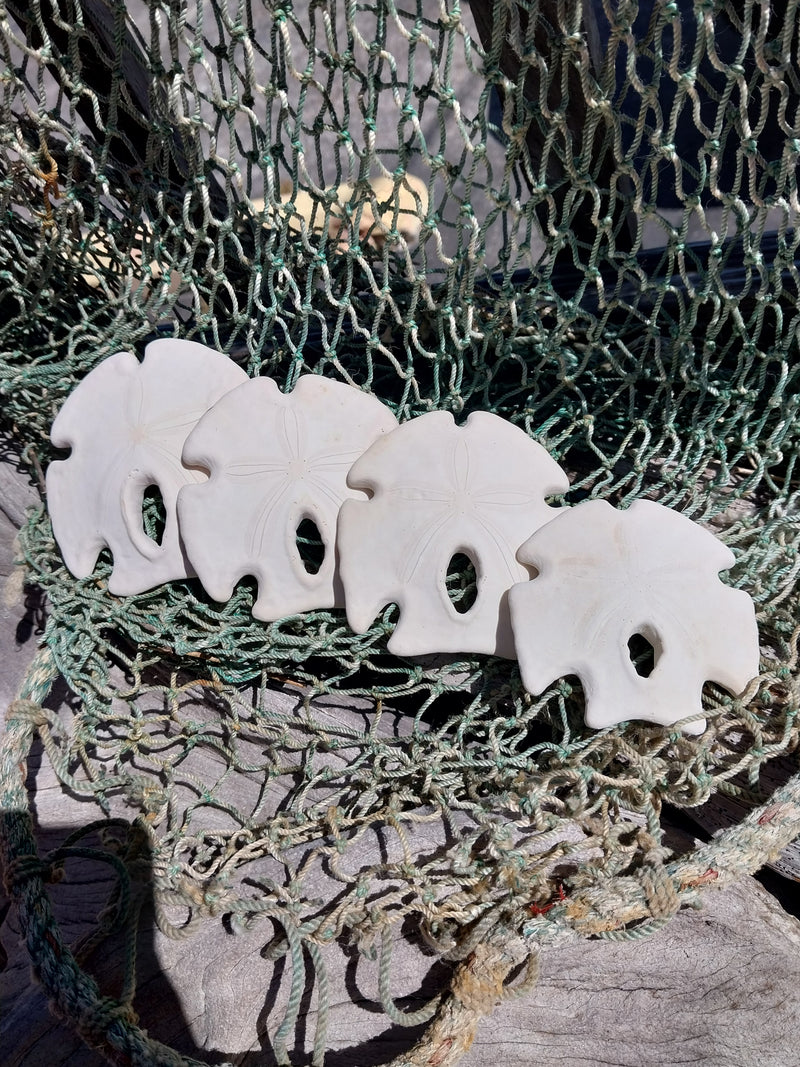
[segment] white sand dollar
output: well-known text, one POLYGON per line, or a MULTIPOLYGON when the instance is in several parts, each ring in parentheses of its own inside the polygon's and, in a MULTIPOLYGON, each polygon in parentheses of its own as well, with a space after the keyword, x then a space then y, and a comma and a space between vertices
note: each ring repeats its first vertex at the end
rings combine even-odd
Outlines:
POLYGON ((531 577, 527 568, 516 560, 516 551, 529 535, 559 512, 545 504, 545 497, 568 489, 568 477, 546 451, 516 426, 490 413, 475 412, 459 427, 448 412, 432 412, 410 421, 373 445, 352 467, 348 480, 351 486, 373 492, 373 499, 345 502, 340 518, 338 543, 349 625, 358 633, 364 632, 385 603, 397 602, 401 616, 388 645, 390 652, 408 656, 436 653, 480 652, 511 657, 515 655, 506 598, 508 588, 531 577), (445 584, 450 559, 463 552, 474 563, 478 596, 470 609, 461 614, 450 600, 445 584))
POLYGON ((585 692, 587 725, 597 729, 636 719, 667 725, 695 714, 699 718, 684 728, 694 734, 703 731, 701 693, 704 682, 712 680, 737 695, 759 672, 759 641, 754 606, 747 593, 724 585, 717 575, 734 564, 734 554, 708 531, 681 514, 651 501, 639 500, 624 512, 603 501, 590 501, 566 510, 522 545, 518 559, 539 569, 535 580, 513 588, 509 596, 521 676, 528 691, 537 694, 562 675, 578 674, 585 692), (653 648, 644 674, 637 670, 632 653, 637 638, 643 651, 642 637, 653 648))
POLYGON ((252 379, 228 395, 205 416, 185 444, 184 462, 211 470, 208 482, 187 487, 180 495, 178 508, 185 549, 206 591, 217 601, 228 600, 238 579, 251 574, 257 578, 260 592, 252 610, 255 617, 268 622, 299 612, 343 606, 335 560, 335 542, 338 513, 343 500, 365 495, 347 487, 346 476, 352 464, 376 438, 398 425, 392 412, 374 397, 345 384, 313 375, 302 376, 290 394, 281 394, 275 382, 267 378, 252 379), (309 573, 298 550, 297 533, 303 519, 315 523, 324 545, 324 557, 317 573, 309 573))
POLYGON ((178 491, 185 483, 204 478, 204 473, 183 468, 180 458, 185 438, 203 413, 225 393, 248 377, 230 358, 195 342, 167 338, 148 344, 141 364, 132 352, 118 352, 95 367, 68 397, 52 426, 51 441, 58 447, 73 449, 69 458, 49 464, 46 478, 48 507, 56 539, 68 568, 79 579, 91 575, 101 550, 107 545, 113 554, 113 569, 107 586, 114 595, 132 595, 189 574, 180 543, 175 507, 178 491), (157 486, 165 503, 166 523, 160 544, 145 534, 142 514, 143 494, 150 485, 157 486))

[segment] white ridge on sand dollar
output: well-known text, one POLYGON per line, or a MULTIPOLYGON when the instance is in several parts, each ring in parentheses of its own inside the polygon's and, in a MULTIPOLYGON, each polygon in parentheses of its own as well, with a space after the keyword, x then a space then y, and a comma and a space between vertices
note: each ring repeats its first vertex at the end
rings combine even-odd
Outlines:
POLYGON ((724 585, 717 575, 734 564, 734 553, 708 531, 681 514, 651 501, 637 500, 624 512, 603 501, 590 501, 565 510, 521 547, 517 558, 540 571, 533 581, 513 587, 509 595, 512 621, 523 683, 531 693, 540 694, 552 681, 569 674, 579 675, 586 698, 586 724, 596 730, 634 719, 669 725, 696 714, 697 718, 683 727, 688 734, 703 732, 701 693, 705 681, 714 681, 736 695, 759 673, 759 641, 753 601, 746 592, 724 585), (638 670, 634 662, 637 641, 642 652, 653 649, 649 663, 638 670))
POLYGON ((259 588, 252 615, 267 622, 300 612, 344 606, 335 560, 335 537, 340 506, 346 498, 362 498, 364 494, 348 487, 345 479, 353 462, 379 437, 398 425, 393 413, 376 398, 346 384, 313 375, 302 376, 290 394, 281 393, 273 379, 254 378, 228 395, 205 416, 185 444, 184 462, 209 468, 211 478, 204 484, 189 486, 179 495, 178 510, 185 549, 207 593, 219 602, 229 599, 236 583, 247 574, 257 577, 259 588), (316 574, 306 568, 298 548, 298 530, 305 519, 314 522, 324 546, 324 556, 316 574))
POLYGON ((544 449, 519 428, 492 413, 473 412, 463 426, 457 426, 449 412, 432 412, 411 420, 374 444, 354 465, 347 480, 352 487, 372 491, 372 499, 346 501, 339 520, 338 543, 348 622, 357 633, 366 632, 379 610, 390 601, 399 604, 400 618, 387 648, 398 655, 479 652, 514 657, 514 649, 506 598, 508 588, 531 577, 527 568, 516 560, 516 550, 532 533, 559 512, 545 503, 546 496, 567 491, 569 484, 565 473, 544 449), (445 586, 449 563, 459 553, 471 559, 477 575, 477 599, 469 610, 461 614, 451 601, 445 586))
POLYGON ((47 500, 54 533, 68 569, 79 579, 91 575, 101 550, 107 545, 113 554, 113 568, 107 586, 114 595, 133 595, 190 574, 180 544, 175 508, 178 491, 183 485, 205 478, 205 473, 182 467, 180 458, 185 438, 208 408, 224 394, 247 379, 247 374, 225 355, 194 342, 170 338, 150 342, 141 363, 132 352, 120 352, 102 361, 82 380, 66 400, 53 425, 50 438, 56 447, 73 449, 68 459, 51 462, 46 475, 47 500), (160 544, 146 534, 143 525, 143 496, 149 485, 158 486, 167 516, 160 544))

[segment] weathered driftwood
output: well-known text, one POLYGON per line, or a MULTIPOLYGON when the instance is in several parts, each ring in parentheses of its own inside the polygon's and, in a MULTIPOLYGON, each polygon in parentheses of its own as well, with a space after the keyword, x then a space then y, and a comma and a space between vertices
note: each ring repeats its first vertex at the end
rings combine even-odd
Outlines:
MULTIPOLYGON (((567 1067, 702 1064, 706 1067, 783 1067, 796 1061, 800 1008, 794 994, 800 980, 800 926, 753 879, 746 879, 730 890, 705 892, 703 911, 682 913, 653 939, 632 943, 582 942, 554 947, 542 956, 539 985, 517 1000, 505 1000, 476 1029, 461 1036, 465 1067, 477 1067, 489 1057, 511 1067, 548 1061, 567 1067)), ((211 1064, 266 1065, 275 1062, 272 1042, 288 998, 288 973, 284 960, 271 961, 263 951, 272 932, 263 924, 235 934, 223 919, 207 922, 193 938, 175 941, 164 937, 146 913, 137 942, 137 1012, 151 1036, 211 1064)), ((8 1067, 52 1064, 56 1067, 94 1067, 101 1059, 49 1013, 45 998, 32 978, 28 951, 20 943, 16 916, 0 903, 0 1042, 8 1067)), ((327 1067, 370 1067, 404 1054, 419 1040, 425 1026, 401 1027, 385 1017, 377 1000, 379 964, 336 942, 324 951, 332 990, 327 1067)), ((73 948, 84 943, 86 968, 110 994, 118 994, 124 948, 119 933, 94 949, 86 943, 114 885, 108 869, 100 864, 70 862, 64 882, 51 890, 66 940, 73 948)), ((66 834, 98 814, 64 792, 47 760, 34 750, 30 763, 31 806, 43 851, 58 845, 66 834)), ((394 937, 392 992, 400 1011, 412 1011, 452 981, 454 966, 438 961, 401 929, 394 937)), ((38 604, 17 602, 5 607, 0 622, 0 697, 4 706, 11 699, 35 648, 38 604)), ((308 973, 297 1023, 286 1040, 294 1062, 307 1062, 314 1032, 318 996, 308 973)), ((0 574, 12 574, 14 524, 0 515, 0 574)), ((492 990, 471 988, 469 966, 457 978, 461 993, 492 998, 492 990)), ((13 599, 19 591, 13 579, 6 589, 13 599)), ((135 813, 120 806, 119 814, 129 819, 135 813)))
MULTIPOLYGON (((586 942, 554 947, 542 956, 540 983, 523 997, 502 1003, 480 1025, 462 1063, 476 1067, 490 1055, 511 1067, 546 1061, 577 1067, 597 1064, 671 1066, 679 1062, 748 1067, 791 1064, 800 1030, 800 1008, 793 994, 800 979, 800 922, 787 915, 756 882, 748 878, 731 890, 705 893, 703 911, 683 913, 651 940, 630 943, 586 942)), ((165 938, 147 916, 139 933, 137 1012, 151 1036, 209 1063, 273 1064, 272 1042, 289 995, 286 961, 266 958, 265 948, 273 933, 268 923, 235 933, 222 918, 202 925, 194 937, 178 941, 165 938)), ((378 964, 335 942, 324 951, 332 991, 329 1066, 382 1064, 412 1048, 424 1027, 402 1028, 388 1020, 377 1003, 378 964)), ((19 942, 16 918, 12 911, 0 931, 0 943, 9 960, 0 977, 0 1038, 8 1066, 42 1063, 91 1067, 100 1061, 48 1013, 43 995, 31 980, 28 952, 19 942)), ((71 862, 63 882, 51 891, 67 942, 80 947, 107 902, 114 882, 106 866, 71 862)), ((58 845, 70 830, 92 818, 89 805, 65 794, 46 759, 35 750, 30 761, 29 788, 42 851, 58 845)), ((392 993, 401 1011, 412 1011, 451 982, 453 971, 400 931, 394 937, 392 993)), ((116 935, 87 955, 83 964, 109 994, 118 994, 122 973, 122 936, 116 935)), ((310 1052, 318 999, 308 971, 298 1019, 286 1042, 301 1063, 310 1052)), ((475 995, 492 996, 476 982, 475 995)), ((459 991, 471 995, 461 974, 459 991)), ((362 857, 368 863, 377 842, 362 857)), ((120 804, 118 815, 133 815, 120 804)), ((692 847, 688 838, 674 847, 692 847)))
POLYGON ((17 530, 24 520, 27 509, 38 503, 38 496, 24 475, 10 462, 0 459, 0 707, 4 713, 9 702, 15 695, 34 653, 36 645, 35 629, 41 620, 36 596, 23 588, 23 574, 17 565, 18 554, 16 543, 17 530))
MULTIPOLYGON (((747 879, 730 890, 705 893, 703 911, 683 913, 652 939, 629 943, 589 942, 556 947, 542 954, 540 983, 523 997, 502 1003, 480 1026, 462 1064, 477 1067, 489 1056, 510 1067, 549 1061, 573 1067, 602 1064, 674 1067, 678 1063, 782 1067, 794 1061, 800 1028, 800 1007, 794 994, 800 980, 800 928, 753 879, 747 879)), ((272 1039, 288 995, 284 962, 265 959, 265 926, 234 934, 223 921, 207 923, 196 936, 184 941, 168 940, 147 920, 138 940, 139 986, 135 1003, 142 1023, 154 1037, 210 1063, 272 1064, 272 1039)), ((378 965, 334 944, 326 952, 332 996, 329 1066, 381 1064, 411 1047, 423 1029, 391 1025, 377 1005, 378 965)), ((31 979, 27 952, 20 942, 13 912, 0 930, 0 943, 9 960, 0 976, 0 1041, 8 1067, 45 1063, 89 1067, 100 1061, 48 1013, 44 998, 31 979)), ((66 938, 73 946, 81 942, 107 901, 112 879, 103 867, 70 865, 65 883, 53 890, 66 938)), ((395 940, 393 993, 409 1011, 450 981, 451 968, 430 958, 400 935, 395 940)), ((46 763, 31 762, 32 805, 45 849, 59 842, 75 817, 83 821, 85 805, 66 799, 46 763)), ((114 940, 88 956, 84 965, 113 993, 120 976, 121 943, 114 940)), ((315 1022, 316 993, 308 983, 288 1049, 309 1052, 315 1022)))
MULTIPOLYGON (((13 460, 0 459, 0 513, 11 523, 17 527, 21 526, 27 510, 39 503, 39 498, 34 487, 13 460)), ((7 543, 7 529, 4 525, 0 539, 0 560, 7 543)))

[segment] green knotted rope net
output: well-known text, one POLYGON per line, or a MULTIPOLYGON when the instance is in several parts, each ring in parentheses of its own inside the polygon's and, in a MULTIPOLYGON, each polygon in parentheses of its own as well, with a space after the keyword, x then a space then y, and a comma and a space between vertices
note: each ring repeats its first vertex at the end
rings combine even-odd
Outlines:
MULTIPOLYGON (((277 1061, 287 1064, 306 952, 325 1000, 323 946, 343 935, 368 954, 406 921, 456 965, 450 995, 408 1015, 392 1000, 388 949, 382 961, 380 997, 391 1020, 412 1025, 433 1018, 427 1037, 403 1062, 454 1062, 513 967, 559 936, 643 936, 714 884, 756 868, 800 830, 800 788, 795 780, 744 823, 688 857, 671 858, 660 827, 661 805, 698 806, 715 790, 757 792, 760 766, 797 745, 798 728, 800 364, 797 360, 800 119, 800 13, 797 2, 578 0, 371 3, 149 0, 0 1, 0 212, 0 423, 8 445, 39 475, 52 456, 48 426, 75 382, 107 355, 170 334, 201 340, 288 387, 306 370, 370 389, 403 419, 431 409, 496 411, 540 440, 572 475, 568 503, 601 496, 621 506, 646 495, 707 524, 737 555, 728 580, 754 596, 762 644, 762 676, 738 699, 706 686, 707 728, 700 738, 635 724, 595 733, 583 728, 580 686, 566 678, 533 700, 511 664, 482 657, 409 663, 386 654, 394 608, 357 638, 339 612, 320 612, 265 625, 251 619, 252 583, 242 582, 228 605, 213 604, 191 580, 123 600, 106 592, 107 558, 85 582, 64 570, 44 509, 32 516, 21 539, 29 580, 46 592, 49 616, 41 653, 9 717, 1 767, 6 884, 20 908, 34 964, 58 1011, 114 1062, 188 1063, 149 1038, 133 1021, 134 963, 121 998, 104 997, 62 941, 43 886, 80 847, 80 835, 49 856, 37 858, 18 766, 37 732, 66 790, 87 800, 87 836, 122 797, 133 816, 109 821, 100 847, 120 876, 115 907, 129 921, 138 860, 146 843, 161 927, 178 903, 190 910, 189 932, 220 917, 250 925, 269 919, 272 957, 286 955, 293 978, 288 1010, 272 1041, 277 1061), (450 827, 438 851, 416 854, 410 842, 420 823, 450 827), (336 899, 320 909, 312 872, 322 865, 339 872, 336 899), (74 697, 69 716, 41 705, 59 673, 74 697), (378 830, 393 842, 381 861, 349 864, 378 830)), ((320 1008, 312 1062, 324 1057, 326 1013, 320 1008)), ((452 575, 453 597, 469 595, 469 573, 452 575)))

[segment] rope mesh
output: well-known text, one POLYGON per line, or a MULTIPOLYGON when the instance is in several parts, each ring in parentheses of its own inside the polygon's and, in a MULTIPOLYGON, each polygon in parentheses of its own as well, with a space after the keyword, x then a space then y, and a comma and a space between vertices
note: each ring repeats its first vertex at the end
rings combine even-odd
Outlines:
MULTIPOLYGON (((566 503, 601 497, 621 506, 649 496, 709 526, 737 555, 726 580, 754 596, 762 645, 762 677, 739 699, 706 685, 707 729, 699 738, 640 724, 586 731, 579 683, 566 678, 533 700, 510 663, 485 657, 407 662, 384 651, 397 609, 389 606, 365 636, 353 635, 340 612, 318 612, 265 624, 252 620, 253 582, 242 581, 228 605, 213 604, 191 580, 122 600, 107 593, 108 558, 83 582, 64 570, 44 509, 31 517, 21 542, 30 577, 48 596, 47 654, 76 697, 70 718, 43 712, 32 720, 65 787, 105 811, 122 795, 148 839, 162 929, 179 902, 197 922, 222 914, 281 927, 273 949, 295 962, 345 933, 369 953, 396 924, 412 920, 435 949, 457 960, 493 937, 523 936, 529 946, 565 933, 637 936, 695 897, 706 868, 676 875, 659 826, 662 805, 698 806, 714 791, 757 790, 760 766, 797 745, 800 400, 798 205, 800 22, 797 2, 573 0, 369 3, 6 0, 0 7, 4 75, 0 84, 0 428, 36 473, 55 455, 46 434, 74 384, 107 355, 171 334, 203 341, 289 389, 303 371, 324 374, 373 392, 403 420, 431 409, 495 411, 541 441, 572 476, 566 503), (323 866, 339 884, 335 904, 320 911, 312 887, 323 866), (426 858, 414 843, 423 826, 446 828, 447 844, 426 858), (376 862, 354 862, 376 834, 391 842, 376 862)), ((297 1015, 294 1001, 274 1041, 279 1061, 297 1015)), ((739 847, 752 867, 763 860, 757 834, 739 847)), ((455 595, 466 595, 471 575, 450 575, 455 595)), ((382 980, 381 999, 392 1020, 399 1012, 382 980)))

